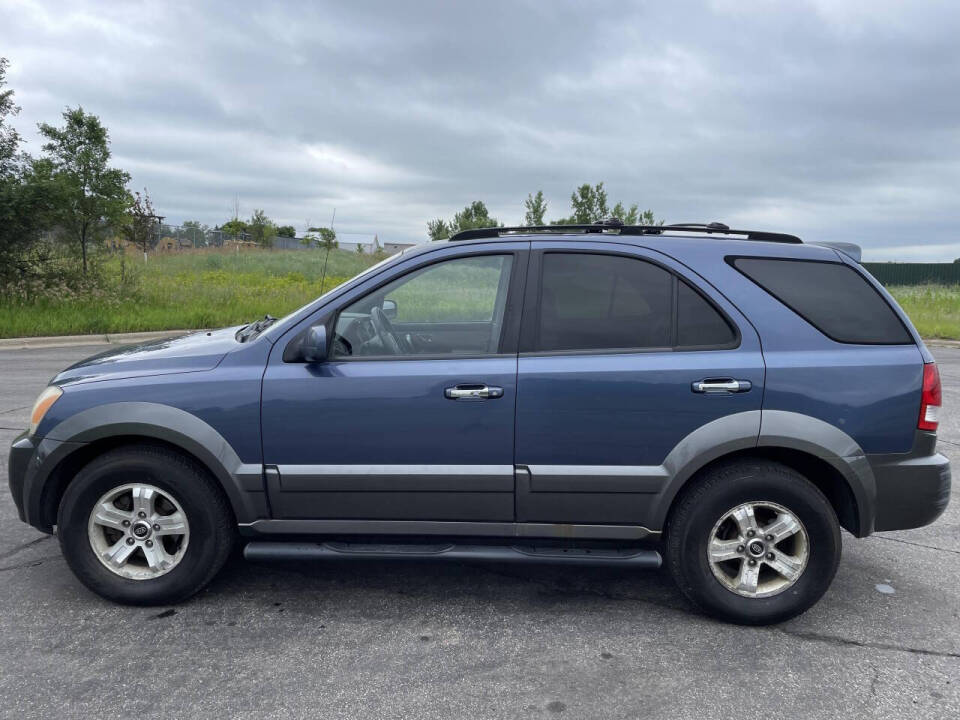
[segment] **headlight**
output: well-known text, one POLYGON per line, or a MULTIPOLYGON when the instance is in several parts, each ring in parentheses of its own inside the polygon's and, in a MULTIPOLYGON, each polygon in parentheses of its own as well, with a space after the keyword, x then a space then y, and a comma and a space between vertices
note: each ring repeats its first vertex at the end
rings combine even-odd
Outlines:
POLYGON ((62 394, 62 390, 56 386, 48 386, 38 397, 32 409, 29 428, 29 435, 35 434, 39 424, 49 409, 59 398, 62 394))

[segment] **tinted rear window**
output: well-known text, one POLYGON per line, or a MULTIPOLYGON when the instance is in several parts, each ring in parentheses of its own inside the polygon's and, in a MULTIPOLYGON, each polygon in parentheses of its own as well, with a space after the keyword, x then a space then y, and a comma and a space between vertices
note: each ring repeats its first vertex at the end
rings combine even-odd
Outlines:
POLYGON ((672 324, 672 275, 656 265, 635 259, 612 255, 548 253, 544 255, 542 277, 538 349, 547 351, 619 348, 662 348, 671 346, 672 324))
POLYGON ((732 263, 737 269, 833 340, 845 343, 870 344, 910 344, 913 339, 886 300, 855 270, 841 263, 763 258, 737 258, 732 263))

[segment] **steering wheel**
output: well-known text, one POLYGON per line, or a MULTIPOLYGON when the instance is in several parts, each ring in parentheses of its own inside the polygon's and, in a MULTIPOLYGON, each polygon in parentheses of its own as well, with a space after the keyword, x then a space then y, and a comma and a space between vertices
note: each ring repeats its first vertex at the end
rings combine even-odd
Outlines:
POLYGON ((371 310, 370 315, 371 321, 378 335, 391 354, 412 354, 413 350, 412 345, 406 337, 396 332, 391 323, 380 307, 374 306, 371 310))

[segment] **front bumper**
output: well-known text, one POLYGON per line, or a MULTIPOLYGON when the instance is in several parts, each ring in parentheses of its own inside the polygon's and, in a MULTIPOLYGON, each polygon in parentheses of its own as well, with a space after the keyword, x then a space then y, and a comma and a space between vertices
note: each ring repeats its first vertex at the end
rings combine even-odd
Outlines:
POLYGON ((949 460, 941 454, 932 452, 935 439, 928 444, 929 454, 909 453, 905 455, 876 457, 870 459, 876 483, 877 495, 875 531, 900 530, 921 527, 931 523, 943 514, 949 502, 951 490, 951 473, 949 460))
POLYGON ((51 533, 55 522, 56 508, 52 508, 45 501, 45 493, 51 480, 51 475, 66 456, 82 447, 84 443, 67 442, 55 440, 48 437, 41 440, 31 437, 25 432, 16 438, 11 445, 8 464, 9 486, 20 519, 43 532, 51 533))
POLYGON ((24 489, 27 472, 36 447, 25 431, 15 439, 10 448, 8 464, 9 486, 20 520, 26 522, 24 498, 24 489))

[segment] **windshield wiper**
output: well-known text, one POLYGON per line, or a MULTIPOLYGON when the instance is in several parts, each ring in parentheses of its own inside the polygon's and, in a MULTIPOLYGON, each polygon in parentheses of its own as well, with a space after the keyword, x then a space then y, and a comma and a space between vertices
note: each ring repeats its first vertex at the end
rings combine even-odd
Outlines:
POLYGON ((242 343, 254 337, 272 324, 278 319, 268 314, 261 319, 244 326, 237 331, 235 338, 237 341, 242 343))

